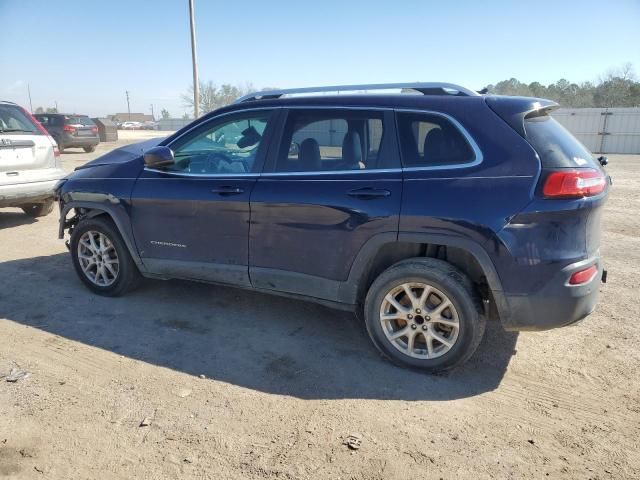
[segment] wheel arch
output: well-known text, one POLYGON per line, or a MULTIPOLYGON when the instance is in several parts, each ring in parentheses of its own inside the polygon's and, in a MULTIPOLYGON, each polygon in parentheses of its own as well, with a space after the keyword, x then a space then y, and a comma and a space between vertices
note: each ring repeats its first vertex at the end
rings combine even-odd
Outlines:
POLYGON ((106 216, 112 221, 123 240, 130 254, 136 265, 141 271, 145 271, 144 265, 140 257, 134 240, 133 233, 127 212, 121 202, 116 198, 110 195, 105 194, 102 202, 79 200, 72 200, 66 203, 61 206, 60 219, 58 235, 60 239, 64 238, 64 233, 65 229, 72 229, 80 221, 87 218, 95 218, 101 216, 106 216), (73 209, 76 213, 72 219, 67 219, 67 215, 73 209))
POLYGON ((498 274, 489 256, 482 246, 473 240, 462 236, 436 233, 401 233, 397 236, 384 234, 373 237, 362 247, 351 268, 348 280, 340 292, 341 300, 347 303, 360 304, 368 289, 378 275, 395 263, 410 258, 429 257, 442 259, 442 251, 446 256, 445 260, 462 270, 478 288, 489 316, 503 319, 508 317, 508 309, 498 274), (486 282, 486 288, 480 286, 486 282))

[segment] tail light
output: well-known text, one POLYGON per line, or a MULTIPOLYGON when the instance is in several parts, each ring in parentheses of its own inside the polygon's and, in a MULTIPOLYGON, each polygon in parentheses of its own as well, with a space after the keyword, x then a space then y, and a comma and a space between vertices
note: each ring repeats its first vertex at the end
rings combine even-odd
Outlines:
POLYGON ((48 135, 48 138, 53 148, 54 157, 60 157, 60 153, 59 148, 57 144, 55 139, 52 136, 48 135))
POLYGON ((45 135, 49 135, 48 131, 44 128, 40 122, 28 111, 25 109, 21 107, 25 115, 30 119, 40 132, 44 134, 45 135))
POLYGON ((546 179, 543 188, 543 193, 546 198, 580 198, 594 196, 603 192, 606 187, 606 177, 602 171, 595 169, 576 169, 572 170, 556 171, 549 174, 546 179))
POLYGON ((93 134, 97 134, 98 132, 98 128, 96 127, 92 127, 91 130, 93 134))
POLYGON ((594 278, 598 271, 596 266, 593 265, 585 269, 572 274, 569 280, 569 285, 579 285, 584 284, 590 282, 594 278))
POLYGON ((64 125, 63 128, 64 131, 72 133, 76 131, 76 128, 70 125, 64 125))

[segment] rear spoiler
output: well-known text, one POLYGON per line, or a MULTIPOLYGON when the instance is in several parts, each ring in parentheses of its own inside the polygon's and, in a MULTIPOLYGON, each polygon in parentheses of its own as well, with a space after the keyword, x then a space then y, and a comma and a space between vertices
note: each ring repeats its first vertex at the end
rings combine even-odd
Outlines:
POLYGON ((528 97, 501 96, 493 95, 484 97, 488 106, 519 134, 523 137, 526 137, 524 122, 526 118, 534 116, 546 115, 551 111, 560 107, 556 102, 550 100, 528 97))

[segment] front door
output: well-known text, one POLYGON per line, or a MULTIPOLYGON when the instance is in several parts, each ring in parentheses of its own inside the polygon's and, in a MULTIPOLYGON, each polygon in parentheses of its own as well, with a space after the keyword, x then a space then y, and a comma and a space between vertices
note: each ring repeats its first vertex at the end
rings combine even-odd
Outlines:
POLYGON ((261 169, 267 148, 273 111, 259 110, 226 115, 212 119, 168 144, 175 154, 175 164, 163 170, 144 169, 133 190, 131 219, 136 244, 143 262, 150 273, 175 278, 195 279, 241 285, 249 285, 248 269, 249 199, 261 169))
POLYGON ((366 243, 380 234, 394 242, 397 234, 402 190, 402 178, 397 150, 392 112, 379 110, 337 109, 290 109, 276 150, 272 149, 265 170, 257 182, 251 197, 252 222, 250 236, 250 277, 255 287, 282 291, 336 301, 339 284, 347 279, 355 258, 366 243))

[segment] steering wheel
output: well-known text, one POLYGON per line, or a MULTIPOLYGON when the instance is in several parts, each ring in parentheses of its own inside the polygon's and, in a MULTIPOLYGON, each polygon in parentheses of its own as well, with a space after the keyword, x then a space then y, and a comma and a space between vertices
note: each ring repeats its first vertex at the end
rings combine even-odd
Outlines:
POLYGON ((208 155, 206 160, 207 164, 207 171, 212 173, 220 171, 221 163, 222 162, 229 164, 233 163, 228 155, 224 153, 220 152, 215 152, 208 155))

